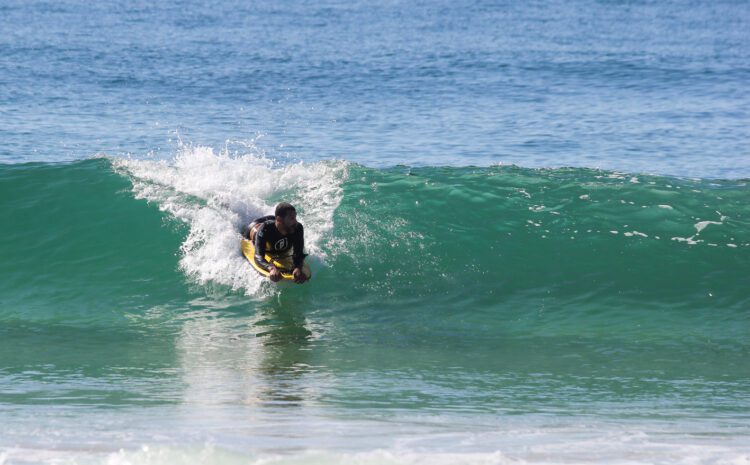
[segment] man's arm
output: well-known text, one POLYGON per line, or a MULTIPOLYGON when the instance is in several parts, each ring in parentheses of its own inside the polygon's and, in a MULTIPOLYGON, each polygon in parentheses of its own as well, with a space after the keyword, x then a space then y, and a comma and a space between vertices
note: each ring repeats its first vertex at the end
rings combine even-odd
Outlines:
POLYGON ((254 239, 255 255, 254 254, 255 263, 264 270, 269 271, 272 266, 270 263, 265 260, 265 226, 263 223, 256 231, 254 239))

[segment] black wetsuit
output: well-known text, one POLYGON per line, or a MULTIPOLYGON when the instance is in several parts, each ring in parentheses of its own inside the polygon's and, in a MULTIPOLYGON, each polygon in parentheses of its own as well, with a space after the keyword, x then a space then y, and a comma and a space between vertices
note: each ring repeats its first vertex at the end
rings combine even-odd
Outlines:
POLYGON ((260 224, 256 231, 254 239, 255 255, 255 262, 262 268, 268 271, 272 265, 266 261, 264 255, 267 253, 272 256, 289 256, 289 248, 293 248, 293 259, 294 267, 302 267, 305 256, 303 252, 304 244, 304 236, 302 224, 298 223, 294 232, 286 236, 281 233, 276 226, 274 215, 270 215, 254 220, 251 224, 251 229, 254 224, 260 224))

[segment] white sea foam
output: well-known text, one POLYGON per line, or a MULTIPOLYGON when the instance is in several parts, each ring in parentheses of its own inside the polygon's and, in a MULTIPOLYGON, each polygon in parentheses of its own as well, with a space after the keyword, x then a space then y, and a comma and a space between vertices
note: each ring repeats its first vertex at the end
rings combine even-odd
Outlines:
POLYGON ((700 221, 694 224, 694 226, 696 233, 689 237, 672 237, 671 240, 679 242, 683 242, 693 246, 705 241, 696 239, 701 233, 704 230, 711 225, 724 225, 723 221, 728 217, 722 215, 719 211, 715 212, 720 215, 720 221, 700 221))
POLYGON ((719 225, 723 224, 722 222, 710 221, 700 221, 694 225, 695 229, 696 229, 697 233, 699 233, 704 230, 704 229, 710 225, 719 225))
POLYGON ((169 161, 159 160, 116 159, 112 162, 116 170, 127 175, 132 180, 135 197, 153 202, 163 211, 189 226, 189 232, 181 247, 181 267, 187 275, 202 284, 211 282, 229 286, 234 289, 243 289, 249 294, 255 294, 261 289, 263 280, 252 271, 239 249, 240 229, 254 218, 272 213, 275 203, 282 200, 291 201, 297 208, 300 221, 304 223, 307 252, 319 260, 325 261, 326 238, 333 225, 333 215, 342 197, 341 183, 346 177, 346 164, 342 162, 299 163, 280 165, 265 157, 261 151, 250 145, 246 154, 217 153, 210 147, 181 145, 175 158, 169 161))
MULTIPOLYGON (((599 437, 565 437, 545 442, 548 437, 541 431, 509 432, 506 447, 486 449, 477 442, 489 439, 485 434, 473 437, 468 435, 458 443, 452 444, 456 450, 448 451, 446 447, 420 448, 415 449, 398 444, 393 447, 358 451, 335 451, 320 449, 265 451, 243 451, 244 447, 224 448, 210 442, 202 445, 144 445, 137 449, 122 449, 110 452, 91 450, 52 450, 14 449, 0 455, 8 464, 16 463, 89 465, 315 465, 527 465, 615 464, 620 465, 652 464, 679 465, 750 465, 750 450, 735 440, 721 441, 678 441, 660 440, 643 431, 616 432, 617 436, 603 434, 599 437)), ((451 434, 446 440, 451 441, 455 439, 451 434)))
POLYGON ((500 452, 486 453, 453 453, 433 454, 421 452, 405 452, 378 450, 356 453, 335 453, 311 450, 296 454, 266 454, 242 457, 238 454, 215 450, 207 447, 207 449, 189 452, 165 448, 141 450, 135 453, 122 452, 108 456, 107 465, 139 465, 186 464, 215 464, 280 465, 371 465, 485 465, 523 463, 506 457, 500 452))

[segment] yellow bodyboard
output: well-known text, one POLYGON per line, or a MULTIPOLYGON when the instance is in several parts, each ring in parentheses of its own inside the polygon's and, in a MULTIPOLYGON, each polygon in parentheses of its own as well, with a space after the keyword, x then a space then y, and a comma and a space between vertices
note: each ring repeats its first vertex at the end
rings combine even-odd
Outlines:
MULTIPOLYGON (((274 257, 266 253, 264 259, 280 270, 283 280, 294 280, 292 273, 293 269, 293 259, 291 255, 280 257, 274 257)), ((241 248, 243 254, 257 272, 266 277, 269 276, 269 272, 257 265, 254 258, 255 252, 254 243, 242 237, 241 242, 241 248)), ((309 280, 311 277, 311 271, 307 263, 303 263, 302 270, 309 280)))

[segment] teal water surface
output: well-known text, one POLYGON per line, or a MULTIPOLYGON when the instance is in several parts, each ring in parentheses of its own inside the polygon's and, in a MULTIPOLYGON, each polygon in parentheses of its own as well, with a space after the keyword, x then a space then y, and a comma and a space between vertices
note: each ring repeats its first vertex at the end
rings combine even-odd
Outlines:
POLYGON ((53 464, 595 464, 747 465, 750 454, 750 280, 750 155, 750 8, 741 0, 412 1, 158 2, 0 1, 0 381, 0 465, 53 464), (240 229, 284 199, 298 206, 314 278, 307 286, 272 285, 255 274, 237 248, 240 229))
MULTIPOLYGON (((238 288, 221 269, 205 282, 192 268, 211 239, 187 246, 208 210, 245 221, 248 209, 228 202, 220 190, 181 191, 179 178, 189 176, 185 166, 135 161, 124 167, 105 158, 66 164, 22 164, 0 168, 1 214, 7 219, 2 242, 0 412, 7 421, 2 445, 12 462, 22 455, 39 462, 66 456, 73 462, 96 460, 174 461, 196 446, 210 463, 235 460, 222 456, 227 450, 239 453, 239 462, 266 459, 277 450, 300 451, 296 461, 348 461, 352 452, 376 463, 386 460, 373 451, 406 449, 391 458, 395 463, 438 460, 431 453, 458 454, 453 462, 477 463, 499 450, 511 453, 502 460, 529 458, 519 444, 540 448, 559 441, 575 444, 568 459, 606 461, 627 455, 629 434, 643 434, 641 447, 670 450, 706 441, 706 460, 736 459, 747 436, 749 331, 748 298, 748 190, 744 180, 690 180, 582 169, 533 170, 514 167, 377 169, 348 164, 333 179, 340 191, 330 230, 316 245, 322 261, 313 256, 315 279, 308 285, 277 288, 261 281, 241 257, 235 241, 227 246, 229 272, 243 274, 251 284, 238 288), (138 169, 170 172, 169 182, 141 179, 138 169), (305 450, 335 450, 334 456, 307 457, 305 450), (102 440, 111 445, 94 450, 85 445, 102 440), (460 445, 484 435, 474 448, 460 445), (606 442, 606 453, 590 445, 606 442)), ((301 220, 311 227, 317 206, 304 188, 296 192, 301 220)), ((289 167, 271 167, 270 176, 292 176, 289 167)), ((244 185, 246 179, 228 179, 216 186, 244 185)), ((217 156, 213 162, 232 164, 243 160, 217 156)), ((322 164, 296 167, 316 171, 322 164)))

